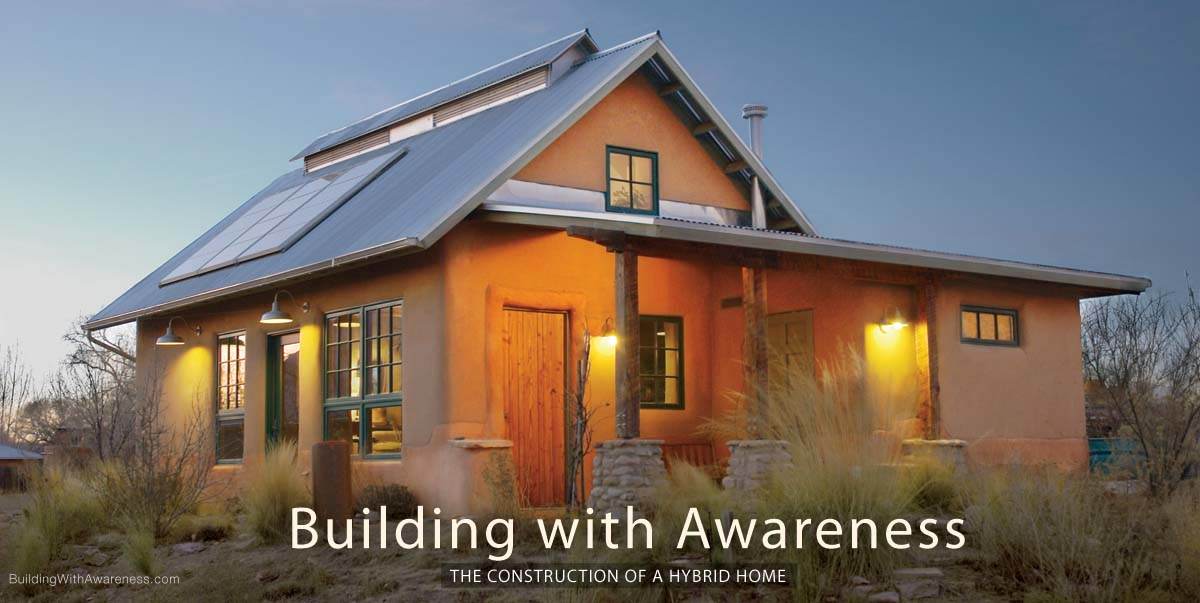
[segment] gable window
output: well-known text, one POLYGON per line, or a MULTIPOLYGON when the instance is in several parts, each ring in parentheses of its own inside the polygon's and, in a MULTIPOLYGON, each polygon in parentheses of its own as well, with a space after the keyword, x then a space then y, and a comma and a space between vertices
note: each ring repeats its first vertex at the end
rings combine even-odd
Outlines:
POLYGON ((1019 345, 1018 314, 1016 310, 971 306, 962 306, 961 311, 961 341, 968 343, 994 345, 1015 346, 1019 345))
POLYGON ((233 463, 240 462, 243 456, 244 434, 245 364, 246 337, 244 332, 222 334, 218 338, 216 416, 216 433, 217 461, 223 463, 233 463))
POLYGON ((682 409, 684 405, 683 390, 683 329, 681 317, 642 315, 640 319, 639 365, 641 406, 651 408, 682 409))
POLYGON ((608 146, 607 151, 607 183, 606 208, 610 211, 650 214, 658 214, 657 153, 608 146))
POLYGON ((402 356, 402 302, 394 301, 350 309, 326 315, 325 324, 325 439, 348 441, 352 454, 375 457, 400 454, 402 450, 402 405, 403 401, 402 356))

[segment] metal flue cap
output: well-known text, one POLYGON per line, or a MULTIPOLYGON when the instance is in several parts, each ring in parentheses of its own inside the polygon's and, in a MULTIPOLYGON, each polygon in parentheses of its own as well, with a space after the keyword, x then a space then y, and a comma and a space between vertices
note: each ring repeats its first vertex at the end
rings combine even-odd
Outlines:
POLYGON ((749 119, 755 117, 761 117, 765 118, 767 115, 767 106, 760 104, 748 104, 743 106, 742 111, 742 115, 744 119, 749 119))

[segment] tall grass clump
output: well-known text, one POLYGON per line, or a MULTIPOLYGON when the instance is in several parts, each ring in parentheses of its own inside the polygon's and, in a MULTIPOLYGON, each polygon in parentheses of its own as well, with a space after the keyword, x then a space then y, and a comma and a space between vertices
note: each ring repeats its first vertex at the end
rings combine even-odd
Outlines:
POLYGON ((1169 586, 1169 577, 1163 574, 1164 550, 1159 544, 1164 536, 1164 514, 1155 501, 1136 496, 1107 494, 1099 484, 1083 477, 1023 468, 1017 470, 1001 471, 979 478, 970 511, 973 544, 979 547, 988 570, 1022 589, 1036 588, 1060 600, 1114 601, 1135 600, 1150 590, 1169 586))
POLYGON ((782 519, 792 532, 796 519, 835 520, 842 525, 842 546, 825 550, 814 541, 814 527, 807 528, 802 549, 791 545, 781 550, 738 552, 758 559, 797 564, 796 598, 811 601, 835 593, 853 575, 879 580, 889 576, 902 552, 887 546, 883 534, 889 522, 902 516, 912 503, 910 489, 904 487, 898 467, 900 424, 912 411, 881 393, 888 387, 873 387, 867 367, 860 356, 847 348, 838 359, 821 367, 816 375, 796 367, 783 375, 772 375, 771 391, 759 397, 757 423, 747 419, 751 411, 745 401, 733 413, 712 422, 706 429, 717 438, 741 438, 770 439, 785 442, 792 463, 776 467, 759 491, 750 496, 740 496, 736 513, 749 517, 782 519), (858 540, 858 547, 849 546, 852 531, 858 540))
POLYGON ((133 568, 143 575, 153 577, 159 574, 159 566, 155 553, 155 546, 156 542, 153 528, 146 526, 127 526, 122 543, 122 552, 133 568))
POLYGON ((81 542, 107 524, 107 517, 96 495, 72 472, 57 468, 49 468, 31 473, 28 480, 30 500, 23 512, 24 520, 15 536, 11 562, 15 569, 24 573, 35 573, 45 569, 62 554, 63 547, 68 543, 81 542))
POLYGON ((296 466, 296 443, 288 441, 273 445, 268 451, 263 464, 246 489, 244 503, 248 524, 262 543, 276 543, 287 537, 291 524, 291 508, 301 506, 307 506, 310 498, 309 492, 296 466))

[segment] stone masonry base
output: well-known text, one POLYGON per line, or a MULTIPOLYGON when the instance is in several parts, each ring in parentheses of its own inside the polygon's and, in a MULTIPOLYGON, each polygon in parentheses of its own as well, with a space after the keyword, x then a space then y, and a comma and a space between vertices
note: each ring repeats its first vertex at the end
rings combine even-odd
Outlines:
POLYGON ((598 514, 614 513, 624 516, 626 506, 632 506, 640 513, 639 507, 649 499, 655 490, 666 478, 666 470, 662 455, 662 440, 630 439, 613 439, 596 444, 592 475, 592 487, 587 504, 598 514))
POLYGON ((792 460, 786 442, 778 440, 735 440, 727 442, 731 452, 727 476, 721 481, 725 490, 752 490, 762 485, 770 472, 781 466, 790 466, 792 460))

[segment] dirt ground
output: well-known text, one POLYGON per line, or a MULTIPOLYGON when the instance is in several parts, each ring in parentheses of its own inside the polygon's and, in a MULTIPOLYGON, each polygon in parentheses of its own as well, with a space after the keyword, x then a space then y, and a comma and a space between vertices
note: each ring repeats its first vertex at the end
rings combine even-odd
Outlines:
MULTIPOLYGON (((309 550, 295 550, 286 544, 262 545, 241 529, 227 540, 186 545, 161 544, 155 549, 162 576, 179 576, 179 583, 129 586, 67 585, 30 587, 10 586, 7 568, 0 577, 0 600, 117 602, 126 601, 246 601, 280 600, 301 601, 560 601, 697 601, 788 600, 788 590, 757 587, 672 591, 630 589, 586 589, 573 592, 557 589, 518 589, 446 588, 441 585, 442 564, 485 561, 485 553, 443 550, 408 551, 399 548, 335 550, 321 544, 309 550)), ((940 595, 922 601, 1004 601, 1010 598, 988 592, 988 581, 973 568, 970 550, 934 552, 913 560, 912 565, 939 567, 944 573, 940 595)), ((53 571, 95 576, 130 576, 138 574, 121 554, 121 537, 112 533, 98 536, 83 545, 68 545, 67 558, 53 571)), ((27 497, 3 494, 0 498, 0 551, 9 549, 12 525, 20 520, 20 510, 27 497)), ((566 560, 566 552, 544 552, 539 545, 518 550, 504 565, 566 560)))

